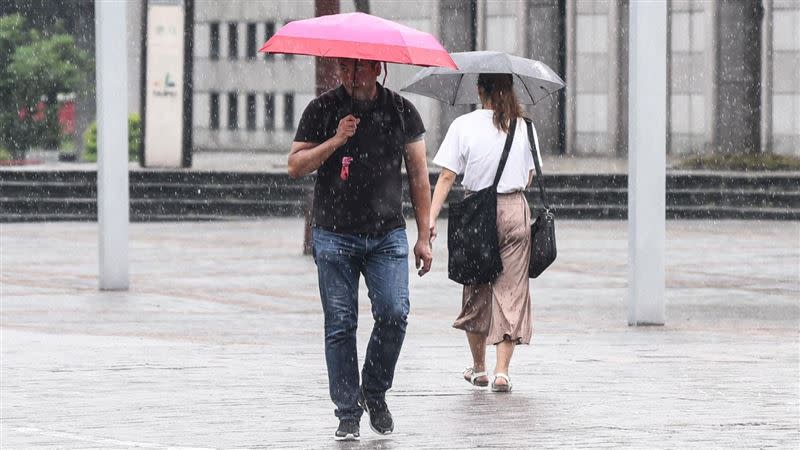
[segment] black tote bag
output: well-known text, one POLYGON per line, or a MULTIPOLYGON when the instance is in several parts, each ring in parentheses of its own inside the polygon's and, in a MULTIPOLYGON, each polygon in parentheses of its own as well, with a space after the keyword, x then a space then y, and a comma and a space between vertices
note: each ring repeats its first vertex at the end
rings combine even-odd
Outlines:
POLYGON ((488 283, 494 281, 503 269, 497 233, 497 187, 507 160, 516 129, 516 119, 512 119, 499 165, 492 186, 473 193, 461 201, 450 203, 448 217, 448 275, 450 279, 464 285, 472 285, 488 283))
POLYGON ((535 164, 536 176, 536 180, 539 187, 540 198, 545 209, 544 212, 539 214, 531 225, 531 250, 529 264, 529 278, 536 278, 548 267, 555 261, 557 255, 554 216, 547 202, 543 185, 542 174, 541 168, 538 157, 538 147, 533 136, 532 124, 530 120, 526 118, 527 131, 532 153, 535 164))

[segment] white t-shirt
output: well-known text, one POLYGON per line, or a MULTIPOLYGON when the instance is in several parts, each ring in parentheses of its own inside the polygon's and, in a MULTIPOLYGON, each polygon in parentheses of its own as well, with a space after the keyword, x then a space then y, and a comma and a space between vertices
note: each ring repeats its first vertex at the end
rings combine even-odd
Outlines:
MULTIPOLYGON (((488 109, 479 109, 454 119, 433 161, 437 165, 459 174, 464 173, 462 184, 469 191, 478 191, 492 185, 503 151, 507 134, 497 129, 493 123, 493 111, 488 109)), ((508 193, 524 189, 527 185, 530 171, 536 170, 530 148, 525 121, 520 118, 517 122, 517 127, 506 165, 497 188, 498 193, 508 193)), ((538 147, 538 137, 534 126, 533 135, 538 147)), ((539 152, 537 154, 540 164, 542 160, 539 152)))

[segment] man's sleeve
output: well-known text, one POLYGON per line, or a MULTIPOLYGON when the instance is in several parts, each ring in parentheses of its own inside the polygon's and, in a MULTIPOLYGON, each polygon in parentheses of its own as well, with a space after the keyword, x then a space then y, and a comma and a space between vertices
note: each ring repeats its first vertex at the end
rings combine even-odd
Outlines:
POLYGON ((319 99, 313 99, 305 109, 301 117, 294 139, 294 141, 301 142, 323 143, 328 138, 325 134, 324 114, 319 99))
POLYGON ((420 140, 426 131, 421 117, 414 105, 409 101, 403 97, 404 108, 403 109, 405 129, 405 143, 408 144, 420 140))

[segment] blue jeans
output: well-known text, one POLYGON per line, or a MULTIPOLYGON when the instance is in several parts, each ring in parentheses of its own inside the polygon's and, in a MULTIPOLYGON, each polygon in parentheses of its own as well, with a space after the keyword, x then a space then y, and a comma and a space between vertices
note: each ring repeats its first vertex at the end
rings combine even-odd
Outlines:
POLYGON ((381 236, 370 236, 341 234, 315 228, 312 233, 314 258, 318 269, 319 287, 324 315, 325 351, 328 373, 330 396, 336 407, 335 415, 341 419, 360 418, 363 412, 358 403, 359 380, 356 335, 358 316, 358 290, 360 275, 364 275, 372 308, 374 324, 361 375, 361 384, 368 402, 384 400, 385 392, 391 388, 395 368, 405 335, 409 310, 408 281, 408 244, 405 229, 397 229, 381 236))

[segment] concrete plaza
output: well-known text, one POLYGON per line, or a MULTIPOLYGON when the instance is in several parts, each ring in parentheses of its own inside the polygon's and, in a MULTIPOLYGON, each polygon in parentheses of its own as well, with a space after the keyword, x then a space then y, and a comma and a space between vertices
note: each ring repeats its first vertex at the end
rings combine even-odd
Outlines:
MULTIPOLYGON (((301 255, 302 219, 272 219, 256 222, 154 223, 131 225, 131 289, 125 293, 97 291, 97 223, 0 224, 1 446, 5 448, 271 448, 672 447, 798 447, 800 443, 800 376, 798 334, 800 323, 800 222, 667 222, 667 324, 662 327, 628 327, 626 323, 627 271, 627 223, 618 221, 559 221, 559 260, 533 285, 534 345, 518 348, 509 373, 515 385, 512 394, 500 395, 468 386, 459 375, 470 362, 463 334, 449 327, 460 307, 460 287, 447 279, 444 237, 435 243, 434 271, 421 279, 412 271, 410 325, 389 401, 396 423, 396 434, 383 438, 371 432, 364 417, 361 443, 338 444, 331 437, 337 424, 328 395, 323 352, 322 319, 312 258, 301 255)), ((362 289, 359 340, 362 355, 372 323, 366 291, 362 289)))

